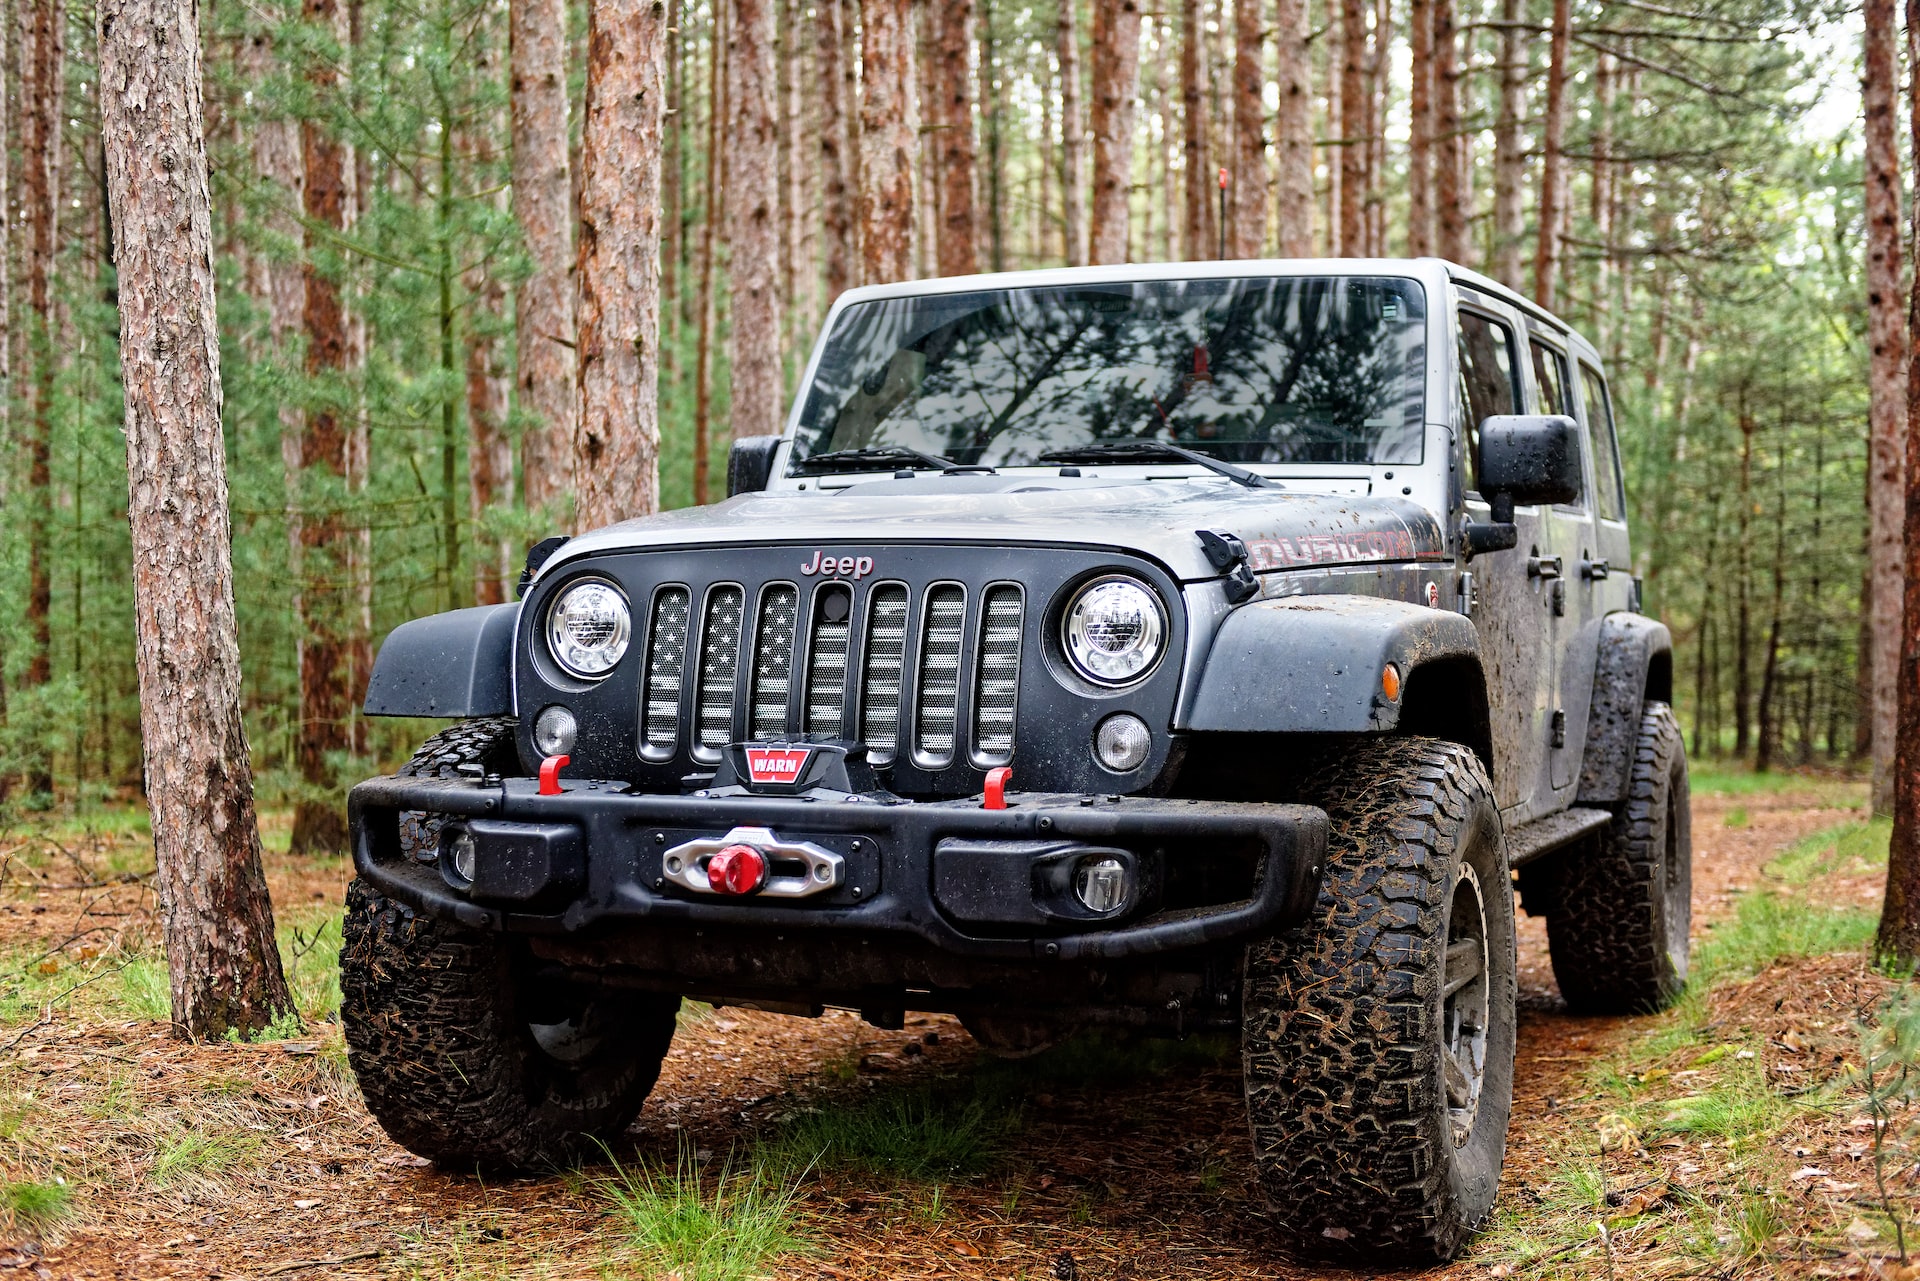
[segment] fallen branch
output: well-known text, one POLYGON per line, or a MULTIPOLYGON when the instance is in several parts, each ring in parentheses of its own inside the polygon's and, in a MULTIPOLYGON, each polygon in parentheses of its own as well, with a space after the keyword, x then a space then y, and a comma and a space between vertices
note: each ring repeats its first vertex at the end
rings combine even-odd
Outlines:
POLYGON ((380 1257, 382 1251, 376 1248, 345 1255, 325 1257, 294 1261, 265 1270, 261 1275, 266 1276, 278 1276, 310 1268, 337 1265, 380 1257))

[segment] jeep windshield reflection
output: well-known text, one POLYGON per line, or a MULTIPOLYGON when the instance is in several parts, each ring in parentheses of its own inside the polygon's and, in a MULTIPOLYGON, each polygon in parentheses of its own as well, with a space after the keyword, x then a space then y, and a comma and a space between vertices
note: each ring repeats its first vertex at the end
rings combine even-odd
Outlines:
POLYGON ((1419 282, 1403 278, 1304 276, 1147 281, 906 296, 846 307, 826 343, 801 414, 794 450, 794 474, 802 474, 810 456, 872 450, 867 459, 912 468, 948 464, 1010 466, 1044 464, 1046 454, 1121 441, 1168 442, 1241 463, 1418 464, 1422 459, 1425 379, 1425 294, 1419 282))

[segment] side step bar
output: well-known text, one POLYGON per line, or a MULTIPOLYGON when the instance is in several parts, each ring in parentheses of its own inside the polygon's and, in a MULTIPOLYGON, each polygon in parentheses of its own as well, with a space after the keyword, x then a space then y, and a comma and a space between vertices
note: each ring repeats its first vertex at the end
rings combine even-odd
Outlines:
POLYGON ((1609 825, 1615 816, 1609 810, 1587 807, 1574 807, 1526 824, 1507 833, 1509 865, 1516 868, 1570 844, 1609 825))

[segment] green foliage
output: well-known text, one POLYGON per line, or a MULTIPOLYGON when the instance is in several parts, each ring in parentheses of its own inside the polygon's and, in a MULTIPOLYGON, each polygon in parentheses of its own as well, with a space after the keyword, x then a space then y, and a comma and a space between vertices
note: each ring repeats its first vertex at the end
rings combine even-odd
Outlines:
POLYGON ((816 1165, 825 1169, 850 1170, 922 1182, 972 1175, 986 1166, 1019 1123, 1018 1109, 994 1093, 947 1083, 903 1090, 884 1090, 869 1100, 803 1112, 788 1124, 782 1136, 776 1167, 791 1170, 816 1165))
POLYGON ((616 1175, 600 1184, 618 1222, 646 1258, 662 1272, 677 1275, 684 1281, 745 1281, 768 1274, 771 1265, 784 1256, 808 1251, 811 1237, 798 1220, 797 1194, 791 1183, 772 1177, 757 1161, 738 1171, 730 1161, 716 1175, 704 1177, 684 1152, 674 1170, 628 1169, 615 1164, 616 1175))
POLYGON ((43 1233, 56 1226, 71 1212, 74 1195, 74 1188, 63 1179, 50 1182, 19 1181, 0 1184, 0 1209, 16 1224, 38 1233, 43 1233))
POLYGON ((256 1153, 263 1142, 256 1132, 238 1129, 193 1129, 164 1140, 155 1155, 151 1178, 155 1188, 165 1188, 188 1183, 205 1183, 215 1180, 256 1153))

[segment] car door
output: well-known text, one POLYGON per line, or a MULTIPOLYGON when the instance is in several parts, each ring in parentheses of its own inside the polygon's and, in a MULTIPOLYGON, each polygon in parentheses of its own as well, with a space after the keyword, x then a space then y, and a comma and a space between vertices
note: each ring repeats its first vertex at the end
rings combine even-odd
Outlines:
MULTIPOLYGON (((1473 582, 1471 615, 1479 635, 1489 703, 1496 800, 1511 823, 1521 821, 1550 809, 1551 792, 1545 748, 1555 696, 1553 667, 1547 632, 1547 597, 1540 578, 1529 570, 1531 559, 1536 562, 1551 534, 1545 516, 1538 506, 1518 506, 1513 517, 1519 532, 1517 549, 1478 556, 1470 565, 1473 582)), ((1490 509, 1478 489, 1479 424, 1490 416, 1527 412, 1520 325, 1512 313, 1463 289, 1455 308, 1459 382, 1454 414, 1463 441, 1468 482, 1465 504, 1468 520, 1489 521, 1490 509)))
MULTIPOLYGON (((1549 652, 1542 659, 1554 667, 1546 727, 1547 787, 1557 802, 1569 802, 1578 778, 1584 748, 1599 617, 1593 589, 1598 558, 1593 507, 1592 447, 1583 431, 1582 491, 1575 502, 1549 506, 1543 510, 1542 548, 1533 566, 1547 606, 1544 627, 1549 652)), ((1528 341, 1536 413, 1563 415, 1583 421, 1576 402, 1569 353, 1552 336, 1534 332, 1528 341)))

